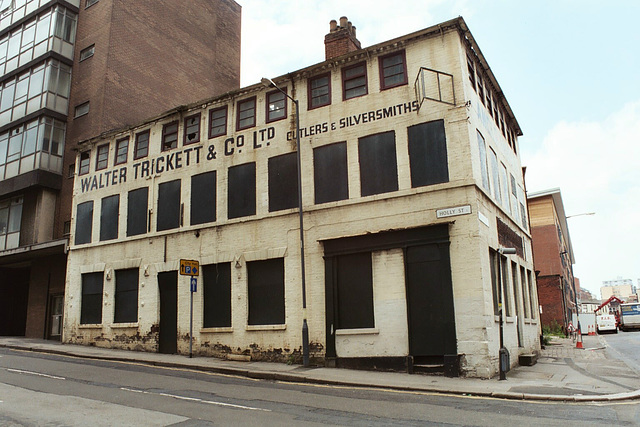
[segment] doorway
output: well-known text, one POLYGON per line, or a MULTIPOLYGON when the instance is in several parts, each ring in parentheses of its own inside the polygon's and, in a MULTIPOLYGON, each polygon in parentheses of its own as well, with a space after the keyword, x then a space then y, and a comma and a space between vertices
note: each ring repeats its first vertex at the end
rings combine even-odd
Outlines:
POLYGON ((47 339, 54 340, 61 340, 62 326, 63 315, 64 301, 64 294, 55 294, 50 296, 49 311, 49 323, 48 334, 47 339))
POLYGON ((159 341, 158 352, 165 354, 177 354, 177 287, 178 271, 171 271, 158 273, 158 283, 160 299, 159 341))
POLYGON ((409 350, 414 359, 415 363, 443 363, 445 355, 456 355, 457 351, 453 294, 451 278, 448 243, 434 243, 406 248, 405 260, 409 335, 409 350))

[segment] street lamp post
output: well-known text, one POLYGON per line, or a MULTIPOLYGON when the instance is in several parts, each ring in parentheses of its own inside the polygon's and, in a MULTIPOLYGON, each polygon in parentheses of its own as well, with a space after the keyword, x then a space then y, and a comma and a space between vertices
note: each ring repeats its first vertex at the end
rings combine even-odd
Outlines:
POLYGON ((504 322, 503 318, 502 275, 502 256, 516 253, 516 248, 498 248, 497 251, 499 255, 498 260, 498 286, 499 308, 499 339, 500 343, 499 358, 499 366, 500 380, 506 380, 506 372, 510 369, 509 353, 504 344, 503 328, 504 322))
POLYGON ((299 119, 299 105, 298 101, 292 97, 286 92, 279 87, 270 79, 262 77, 261 82, 266 88, 275 88, 294 103, 296 112, 296 129, 295 129, 297 153, 297 167, 298 189, 298 199, 299 221, 300 234, 299 238, 300 242, 301 281, 302 295, 302 312, 303 318, 302 333, 303 367, 309 367, 309 337, 306 307, 306 283, 304 245, 303 214, 301 176, 301 150, 299 130, 300 130, 299 119))

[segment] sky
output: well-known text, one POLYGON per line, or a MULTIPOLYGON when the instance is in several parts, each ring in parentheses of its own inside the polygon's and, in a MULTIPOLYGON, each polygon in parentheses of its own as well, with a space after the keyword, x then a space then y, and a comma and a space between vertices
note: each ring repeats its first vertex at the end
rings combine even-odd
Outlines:
POLYGON ((345 15, 357 29, 357 39, 366 47, 462 16, 494 73, 523 131, 519 144, 522 165, 526 167, 526 185, 529 193, 560 187, 566 216, 575 216, 567 219, 575 259, 574 272, 582 286, 599 298, 602 281, 629 278, 640 288, 640 53, 640 33, 637 29, 640 5, 637 0, 551 0, 525 1, 503 0, 406 0, 392 2, 377 0, 236 0, 242 5, 242 42, 241 87, 258 83, 262 77, 272 78, 324 61, 324 37, 329 31, 329 21, 345 15))

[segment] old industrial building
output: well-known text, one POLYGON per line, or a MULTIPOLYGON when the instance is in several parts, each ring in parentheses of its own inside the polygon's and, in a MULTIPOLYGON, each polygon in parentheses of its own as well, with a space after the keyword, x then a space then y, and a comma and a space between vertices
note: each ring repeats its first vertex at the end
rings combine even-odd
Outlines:
POLYGON ((300 361, 303 324, 307 320, 312 364, 405 369, 434 363, 466 376, 489 377, 497 372, 501 337, 515 364, 519 354, 539 350, 538 304, 522 172, 517 139, 522 131, 496 79, 462 17, 363 49, 352 25, 345 18, 331 24, 325 39, 327 60, 273 79, 277 87, 252 85, 173 110, 81 142, 77 153, 65 305, 64 342, 187 355, 192 344, 195 356, 245 356, 255 360, 300 361), (296 138, 300 140, 304 257, 302 264, 299 220, 296 138), (200 262, 196 289, 180 268, 182 259, 200 262), (498 255, 498 248, 515 248, 515 255, 498 255), (305 273, 307 291, 303 294, 301 268, 305 273), (501 313, 504 321, 503 338, 500 333, 501 313))
POLYGON ((160 8, 152 1, 99 0, 0 0, 0 278, 0 335, 23 335, 37 338, 60 339, 74 175, 78 141, 111 129, 135 124, 149 116, 202 97, 201 93, 222 93, 239 87, 240 46, 240 6, 231 0, 191 1, 188 9, 169 1, 160 8))
POLYGON ((578 301, 576 291, 577 279, 573 275, 574 256, 560 189, 556 188, 544 191, 529 193, 527 195, 536 272, 537 276, 539 302, 542 310, 541 316, 542 324, 551 327, 558 326, 566 328, 572 320, 572 313, 575 313, 578 301))

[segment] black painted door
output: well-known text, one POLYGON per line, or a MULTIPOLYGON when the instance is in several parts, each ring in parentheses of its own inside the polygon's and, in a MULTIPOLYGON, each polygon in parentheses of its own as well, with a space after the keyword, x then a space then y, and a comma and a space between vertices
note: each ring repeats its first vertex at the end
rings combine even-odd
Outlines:
POLYGON ((409 323, 409 345, 411 355, 415 357, 439 357, 448 354, 453 355, 457 353, 453 297, 448 248, 448 244, 433 244, 409 247, 406 250, 406 268, 407 276, 406 280, 409 323))
POLYGON ((178 275, 176 271, 158 273, 158 282, 160 298, 159 344, 158 353, 173 354, 177 353, 177 281, 178 275))

